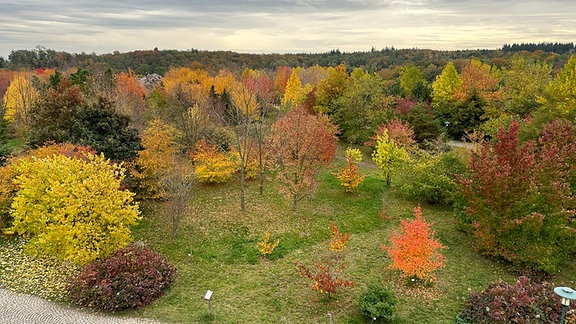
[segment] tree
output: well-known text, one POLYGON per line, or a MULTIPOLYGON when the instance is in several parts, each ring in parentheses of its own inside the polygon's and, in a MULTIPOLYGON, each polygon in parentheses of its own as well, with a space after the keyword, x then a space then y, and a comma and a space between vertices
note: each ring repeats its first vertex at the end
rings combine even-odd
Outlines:
POLYGON ((387 186, 390 185, 392 173, 399 163, 408 159, 409 157, 406 149, 397 145, 389 136, 386 129, 382 134, 377 136, 375 148, 372 154, 372 159, 382 174, 387 186))
POLYGON ((118 113, 130 117, 130 126, 136 129, 140 132, 146 127, 145 112, 145 88, 139 81, 137 77, 131 69, 127 72, 122 72, 116 75, 115 81, 116 85, 115 94, 115 108, 118 113))
POLYGON ((156 198, 167 199, 169 194, 162 189, 162 180, 170 174, 173 169, 177 169, 179 155, 181 155, 183 148, 181 142, 184 135, 178 129, 158 119, 149 122, 148 126, 144 131, 142 135, 142 150, 138 152, 137 157, 134 162, 134 166, 131 173, 140 194, 146 198, 156 198))
POLYGON ((440 75, 436 76, 436 78, 432 85, 433 91, 433 101, 435 104, 443 102, 449 102, 454 100, 454 95, 456 91, 460 88, 462 84, 462 80, 455 67, 453 62, 449 62, 442 71, 440 75))
POLYGON ((124 171, 121 165, 111 163, 101 155, 86 153, 86 159, 82 159, 58 155, 41 159, 23 160, 16 167, 20 175, 14 180, 19 189, 12 204, 12 214, 14 218, 12 231, 30 238, 25 248, 31 253, 52 255, 62 260, 67 260, 82 265, 98 258, 110 255, 130 242, 130 227, 139 219, 138 204, 133 202, 133 193, 121 189, 124 171))
POLYGON ((308 193, 314 190, 316 185, 316 177, 319 167, 327 165, 334 159, 337 139, 335 135, 336 129, 325 116, 311 115, 301 109, 295 109, 273 124, 268 139, 268 145, 271 162, 277 171, 277 175, 286 192, 292 201, 292 208, 296 209, 298 201, 308 193))
MULTIPOLYGON (((426 80, 422 72, 419 68, 412 64, 401 67, 399 75, 399 79, 400 85, 404 92, 405 96, 413 97, 413 93, 418 86, 427 86, 426 80)), ((417 97, 412 99, 418 99, 417 97)))
POLYGON ((328 76, 317 84, 316 103, 315 111, 331 114, 334 112, 334 104, 339 97, 344 93, 349 84, 350 78, 346 70, 345 64, 341 64, 336 67, 328 67, 328 76))
POLYGON ((509 69, 504 70, 504 79, 506 100, 505 109, 507 112, 516 116, 522 118, 539 108, 541 104, 538 102, 538 98, 542 97, 547 86, 551 79, 552 64, 535 62, 524 56, 517 56, 511 59, 511 65, 509 69))
POLYGON ((20 72, 15 74, 13 79, 5 93, 3 99, 5 110, 4 118, 10 122, 18 134, 23 135, 28 131, 30 124, 32 120, 31 115, 34 106, 39 97, 39 93, 33 85, 32 82, 32 73, 20 72))
POLYGON ((89 146, 102 153, 107 157, 116 161, 133 159, 141 148, 140 141, 137 130, 133 128, 129 127, 129 117, 120 115, 115 112, 112 103, 101 97, 97 102, 84 106, 78 111, 70 131, 71 142, 81 145, 89 146))
POLYGON ((468 176, 459 179, 459 189, 466 203, 462 211, 462 219, 470 232, 475 237, 478 249, 485 254, 502 258, 511 262, 517 266, 550 273, 554 272, 562 257, 576 250, 576 241, 573 233, 576 229, 573 220, 575 199, 570 181, 574 179, 574 169, 567 166, 571 163, 573 146, 574 133, 565 129, 558 124, 550 126, 541 139, 540 147, 532 141, 521 144, 518 138, 519 123, 515 121, 510 124, 508 131, 501 127, 496 136, 495 142, 485 142, 480 151, 473 154, 469 165, 468 176))
POLYGON ((290 107, 296 107, 300 105, 306 98, 305 91, 303 87, 299 78, 298 74, 301 68, 293 69, 286 85, 284 95, 281 102, 283 106, 290 107))
POLYGON ((545 92, 545 96, 541 100, 547 108, 547 110, 556 110, 565 115, 573 114, 576 108, 576 55, 572 55, 562 69, 547 86, 545 92))
POLYGON ((392 259, 393 263, 391 268, 400 270, 409 278, 416 278, 420 280, 428 281, 433 279, 433 272, 438 268, 443 267, 445 258, 439 251, 445 247, 433 237, 434 233, 430 228, 430 226, 422 217, 420 205, 414 209, 415 220, 401 220, 401 232, 394 232, 389 238, 391 246, 382 245, 382 249, 386 251, 392 259))
POLYGON ((360 174, 358 165, 362 158, 362 152, 358 149, 354 149, 348 148, 346 151, 346 158, 347 162, 345 167, 334 175, 340 182, 347 192, 353 192, 356 187, 362 183, 365 177, 364 175, 360 174))

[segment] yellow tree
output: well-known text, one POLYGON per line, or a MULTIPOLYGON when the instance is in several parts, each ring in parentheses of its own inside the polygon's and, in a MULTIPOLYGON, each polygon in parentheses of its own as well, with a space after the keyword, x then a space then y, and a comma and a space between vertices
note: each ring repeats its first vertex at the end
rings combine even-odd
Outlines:
POLYGON ((453 97, 455 92, 460 88, 462 84, 462 80, 455 67, 453 62, 449 62, 444 68, 441 73, 441 74, 437 76, 432 86, 433 90, 433 103, 448 102, 453 101, 453 97))
POLYGON ((112 163, 103 156, 86 153, 85 159, 56 155, 48 158, 25 160, 18 164, 16 168, 20 175, 14 180, 19 189, 12 204, 13 226, 11 231, 29 238, 26 249, 29 253, 41 255, 50 255, 82 265, 86 264, 98 258, 110 255, 131 241, 130 227, 139 220, 138 204, 133 201, 133 193, 121 189, 124 173, 123 166, 112 163))
POLYGON ((302 68, 293 69, 289 79, 286 85, 284 95, 281 102, 283 106, 287 106, 294 107, 299 105, 304 99, 302 95, 303 89, 301 82, 299 78, 298 73, 302 68))
POLYGON ((31 114, 33 106, 39 98, 39 93, 34 87, 31 80, 33 74, 24 72, 16 73, 5 94, 3 99, 5 110, 5 119, 11 122, 17 133, 25 133, 27 130, 31 122, 31 114))
POLYGON ((557 111, 564 115, 574 112, 576 108, 576 55, 572 55, 562 69, 546 87, 545 94, 540 100, 545 106, 554 111, 557 111))

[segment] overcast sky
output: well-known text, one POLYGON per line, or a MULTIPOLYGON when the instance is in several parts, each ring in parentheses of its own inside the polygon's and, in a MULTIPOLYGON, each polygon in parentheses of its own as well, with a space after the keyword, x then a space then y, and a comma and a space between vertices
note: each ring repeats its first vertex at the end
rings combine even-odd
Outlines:
POLYGON ((109 53, 115 51, 125 52, 140 49, 172 49, 229 50, 246 53, 325 52, 335 48, 344 51, 367 51, 372 48, 381 49, 385 47, 406 48, 456 49, 499 48, 505 43, 538 42, 576 42, 576 5, 573 0, 473 0, 190 0, 89 0, 0 0, 0 56, 7 58, 12 49, 32 49, 39 45, 56 50, 78 53, 83 52, 109 53))

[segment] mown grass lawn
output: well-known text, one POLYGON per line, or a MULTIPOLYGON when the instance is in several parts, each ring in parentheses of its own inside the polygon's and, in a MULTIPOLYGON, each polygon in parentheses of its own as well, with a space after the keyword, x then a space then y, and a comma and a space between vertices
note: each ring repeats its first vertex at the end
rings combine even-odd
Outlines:
MULTIPOLYGON (((398 297, 397 311, 400 323, 452 323, 469 292, 482 290, 492 281, 499 279, 513 282, 517 276, 505 265, 478 255, 466 235, 458 230, 451 207, 422 205, 423 217, 432 224, 437 238, 445 245, 446 267, 438 271, 435 284, 428 287, 408 287, 397 271, 389 269, 390 260, 381 248, 381 243, 388 243, 388 235, 398 229, 400 218, 412 217, 412 211, 419 202, 404 200, 382 189, 382 180, 371 174, 354 194, 345 193, 328 170, 321 174, 317 193, 312 199, 300 201, 297 211, 292 211, 287 200, 277 193, 274 182, 267 182, 264 196, 258 195, 257 183, 249 183, 247 191, 247 212, 243 214, 239 208, 237 183, 210 186, 206 185, 197 188, 189 213, 182 222, 179 233, 175 238, 171 236, 167 212, 160 204, 142 204, 144 219, 135 230, 136 238, 147 242, 154 249, 167 256, 177 266, 179 273, 176 284, 156 303, 137 312, 139 316, 150 317, 169 322, 186 323, 204 322, 241 323, 329 323, 328 313, 332 314, 335 323, 365 323, 369 321, 361 316, 357 304, 358 297, 368 283, 376 282, 391 287, 398 297), (354 280, 354 288, 342 288, 331 300, 310 288, 311 281, 297 275, 295 261, 311 266, 326 253, 330 222, 334 224, 344 233, 353 233, 344 252, 346 279, 354 280), (265 231, 270 231, 273 239, 280 239, 280 243, 269 259, 260 257, 257 244, 263 239, 265 231), (207 304, 201 298, 208 289, 214 291, 212 299, 212 317, 207 317, 207 304)), ((573 284, 576 276, 575 259, 553 280, 559 283, 573 284)), ((373 169, 363 169, 365 173, 372 173, 373 169)))

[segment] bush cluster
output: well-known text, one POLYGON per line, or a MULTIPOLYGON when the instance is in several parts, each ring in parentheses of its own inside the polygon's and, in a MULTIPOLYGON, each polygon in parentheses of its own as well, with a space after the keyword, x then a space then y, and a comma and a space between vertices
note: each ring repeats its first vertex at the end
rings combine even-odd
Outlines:
POLYGON ((561 304, 560 299, 553 291, 554 285, 546 282, 542 283, 531 283, 529 279, 523 276, 519 278, 515 284, 510 284, 500 281, 491 283, 484 291, 470 294, 465 304, 465 307, 457 318, 457 323, 559 323, 561 315, 561 304))
POLYGON ((176 273, 175 267, 170 264, 167 259, 148 248, 133 243, 106 259, 90 263, 83 269, 82 273, 68 284, 68 288, 71 299, 81 305, 102 310, 117 311, 137 308, 151 303, 161 295, 165 289, 173 283, 176 273))

